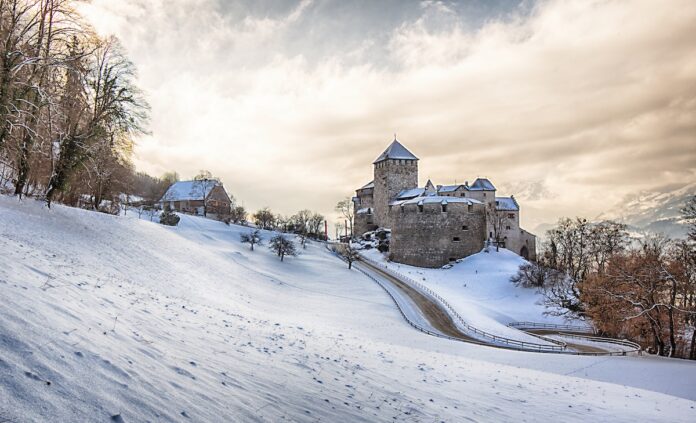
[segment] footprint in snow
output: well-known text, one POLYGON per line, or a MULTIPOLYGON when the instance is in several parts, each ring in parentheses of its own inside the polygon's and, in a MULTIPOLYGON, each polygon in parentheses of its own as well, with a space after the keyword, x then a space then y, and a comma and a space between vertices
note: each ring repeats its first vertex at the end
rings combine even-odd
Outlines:
POLYGON ((124 423, 125 421, 120 414, 111 415, 111 421, 120 423, 124 423))

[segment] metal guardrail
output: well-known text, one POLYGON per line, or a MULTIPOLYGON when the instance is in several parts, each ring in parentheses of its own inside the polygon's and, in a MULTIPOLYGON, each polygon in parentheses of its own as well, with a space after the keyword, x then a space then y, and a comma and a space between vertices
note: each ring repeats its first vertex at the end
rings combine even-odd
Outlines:
POLYGON ((540 351, 549 351, 560 352, 565 350, 567 346, 563 342, 542 337, 539 338, 555 345, 548 345, 516 340, 498 335, 493 334, 475 327, 467 323, 457 311, 441 296, 432 290, 409 277, 394 271, 386 266, 364 256, 360 254, 361 260, 371 265, 378 268, 393 277, 400 280, 440 303, 448 313, 458 321, 461 327, 465 328, 466 330, 494 343, 501 344, 523 350, 540 351))
MULTIPOLYGON (((491 343, 484 341, 475 342, 453 337, 429 330, 420 326, 411 320, 402 309, 400 304, 388 289, 376 278, 358 267, 355 268, 382 287, 393 301, 405 321, 417 330, 430 335, 456 341, 523 351, 576 355, 599 356, 624 356, 630 353, 636 353, 641 354, 642 350, 640 345, 631 341, 583 335, 563 333, 562 336, 625 346, 630 350, 608 352, 595 352, 567 351, 567 343, 525 331, 524 329, 554 329, 560 331, 586 331, 590 329, 594 334, 594 328, 574 325, 565 325, 531 322, 513 322, 507 326, 521 330, 530 335, 555 344, 551 346, 531 343, 509 339, 488 333, 465 323, 461 316, 449 304, 446 300, 428 288, 414 280, 390 269, 383 265, 360 254, 360 259, 372 265, 384 270, 391 276, 401 280, 406 279, 429 295, 439 301, 450 312, 475 333, 489 335, 490 338, 502 343, 491 343), (529 346, 540 347, 545 348, 528 348, 529 346)), ((340 245, 341 243, 326 242, 326 249, 345 262, 345 258, 333 248, 329 248, 329 244, 340 245)))
POLYGON ((546 323, 528 322, 514 322, 507 325, 511 327, 522 330, 527 329, 552 329, 562 331, 574 332, 589 333, 595 334, 596 332, 595 328, 590 326, 569 325, 559 324, 546 323))

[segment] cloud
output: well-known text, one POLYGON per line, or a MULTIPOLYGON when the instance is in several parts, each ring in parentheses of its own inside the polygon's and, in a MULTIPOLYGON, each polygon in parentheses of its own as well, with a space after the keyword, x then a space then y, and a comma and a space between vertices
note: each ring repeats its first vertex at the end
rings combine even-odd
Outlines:
POLYGON ((342 2, 299 2, 278 10, 240 5, 225 7, 213 0, 141 1, 96 1, 84 10, 99 29, 120 36, 139 68, 143 85, 153 106, 152 136, 139 141, 137 165, 155 174, 172 168, 187 176, 204 167, 221 176, 234 194, 252 208, 268 205, 285 213, 308 207, 330 214, 334 203, 371 178, 371 161, 385 148, 394 132, 421 160, 421 179, 444 183, 487 175, 498 186, 524 193, 523 220, 531 226, 564 215, 598 215, 610 200, 637 190, 696 179, 696 167, 696 5, 691 1, 549 1, 492 7, 489 2, 467 9, 450 2, 393 3, 369 2, 354 8, 342 2))

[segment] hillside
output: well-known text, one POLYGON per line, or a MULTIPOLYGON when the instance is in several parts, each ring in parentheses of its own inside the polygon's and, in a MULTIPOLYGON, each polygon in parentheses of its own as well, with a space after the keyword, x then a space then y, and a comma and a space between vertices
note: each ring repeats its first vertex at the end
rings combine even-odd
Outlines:
POLYGON ((691 421, 696 409, 696 364, 684 361, 641 357, 574 357, 507 351, 438 339, 415 331, 405 323, 384 291, 357 271, 350 271, 319 244, 310 244, 299 257, 280 262, 264 245, 253 252, 239 242, 239 234, 249 229, 184 215, 178 228, 165 227, 130 215, 118 217, 58 206, 48 211, 39 203, 0 196, 0 418, 10 421, 361 421, 525 421, 534 420, 691 421))

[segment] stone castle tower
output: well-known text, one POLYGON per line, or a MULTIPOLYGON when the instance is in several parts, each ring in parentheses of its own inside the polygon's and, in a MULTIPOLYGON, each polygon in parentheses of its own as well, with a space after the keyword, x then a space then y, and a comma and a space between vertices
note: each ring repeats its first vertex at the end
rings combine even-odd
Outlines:
POLYGON ((395 139, 390 146, 373 162, 374 168, 374 210, 375 220, 379 226, 390 228, 392 223, 389 220, 389 203, 398 196, 398 194, 405 190, 413 189, 418 187, 418 158, 409 151, 395 139))

